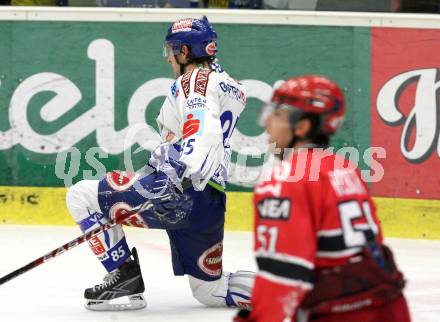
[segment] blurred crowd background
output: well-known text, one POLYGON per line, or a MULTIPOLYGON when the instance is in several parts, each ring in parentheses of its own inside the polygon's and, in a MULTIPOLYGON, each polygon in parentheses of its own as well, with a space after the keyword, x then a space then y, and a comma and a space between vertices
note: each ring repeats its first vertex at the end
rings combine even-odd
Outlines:
POLYGON ((76 6, 87 7, 91 6, 100 7, 129 7, 152 8, 207 8, 256 9, 301 10, 336 11, 380 12, 432 13, 440 13, 440 0, 0 0, 0 5, 25 6, 76 6))

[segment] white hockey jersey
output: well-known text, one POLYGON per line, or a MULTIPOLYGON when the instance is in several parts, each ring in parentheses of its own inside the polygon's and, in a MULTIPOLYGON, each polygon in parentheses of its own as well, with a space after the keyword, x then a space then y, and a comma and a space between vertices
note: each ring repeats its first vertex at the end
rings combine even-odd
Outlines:
POLYGON ((231 156, 229 141, 238 121, 239 117, 245 106, 246 96, 244 86, 233 79, 217 65, 215 70, 197 68, 179 77, 172 85, 169 93, 161 108, 157 121, 160 131, 162 142, 172 143, 169 149, 164 150, 164 144, 160 145, 152 154, 150 164, 157 164, 163 162, 163 154, 167 153, 170 158, 177 159, 185 163, 188 168, 186 176, 191 178, 196 189, 201 190, 209 183, 218 189, 223 190, 226 186, 228 174, 228 168, 231 156))

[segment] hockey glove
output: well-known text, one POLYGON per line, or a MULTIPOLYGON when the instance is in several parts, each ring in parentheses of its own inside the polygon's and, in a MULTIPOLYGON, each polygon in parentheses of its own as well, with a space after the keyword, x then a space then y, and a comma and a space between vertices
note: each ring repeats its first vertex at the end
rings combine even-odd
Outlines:
POLYGON ((163 226, 168 229, 180 228, 186 225, 188 215, 192 209, 193 202, 189 195, 184 193, 181 182, 182 182, 186 167, 183 163, 173 160, 166 165, 166 167, 161 167, 161 171, 156 172, 156 177, 151 187, 151 191, 154 195, 154 197, 150 199, 153 204, 156 215, 163 226), (177 185, 180 185, 180 192, 178 189, 177 185))
POLYGON ((160 166, 156 173, 156 177, 149 191, 156 195, 161 195, 166 193, 168 184, 170 182, 181 192, 183 192, 183 189, 188 187, 188 179, 184 178, 186 172, 187 166, 183 162, 177 161, 171 159, 166 162, 160 166), (184 180, 186 182, 183 184, 184 180))

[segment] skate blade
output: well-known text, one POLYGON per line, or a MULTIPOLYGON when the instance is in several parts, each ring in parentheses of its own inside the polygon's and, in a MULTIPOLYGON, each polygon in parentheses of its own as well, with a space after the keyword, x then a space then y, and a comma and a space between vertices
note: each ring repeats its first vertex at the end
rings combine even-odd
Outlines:
POLYGON ((145 308, 147 304, 142 293, 138 294, 133 294, 128 297, 128 301, 124 303, 120 301, 122 301, 127 298, 127 297, 123 297, 111 300, 86 300, 85 308, 92 311, 120 311, 133 310, 137 310, 145 308))

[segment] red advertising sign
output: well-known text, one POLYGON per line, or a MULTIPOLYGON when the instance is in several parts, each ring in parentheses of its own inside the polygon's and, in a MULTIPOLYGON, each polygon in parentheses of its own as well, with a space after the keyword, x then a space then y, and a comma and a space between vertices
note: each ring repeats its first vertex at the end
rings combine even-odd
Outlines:
POLYGON ((440 61, 439 57, 440 47, 440 30, 389 28, 372 28, 371 37, 371 145, 386 148, 386 158, 381 160, 384 170, 384 178, 371 186, 375 196, 431 199, 440 199, 440 174, 439 115, 440 61))

